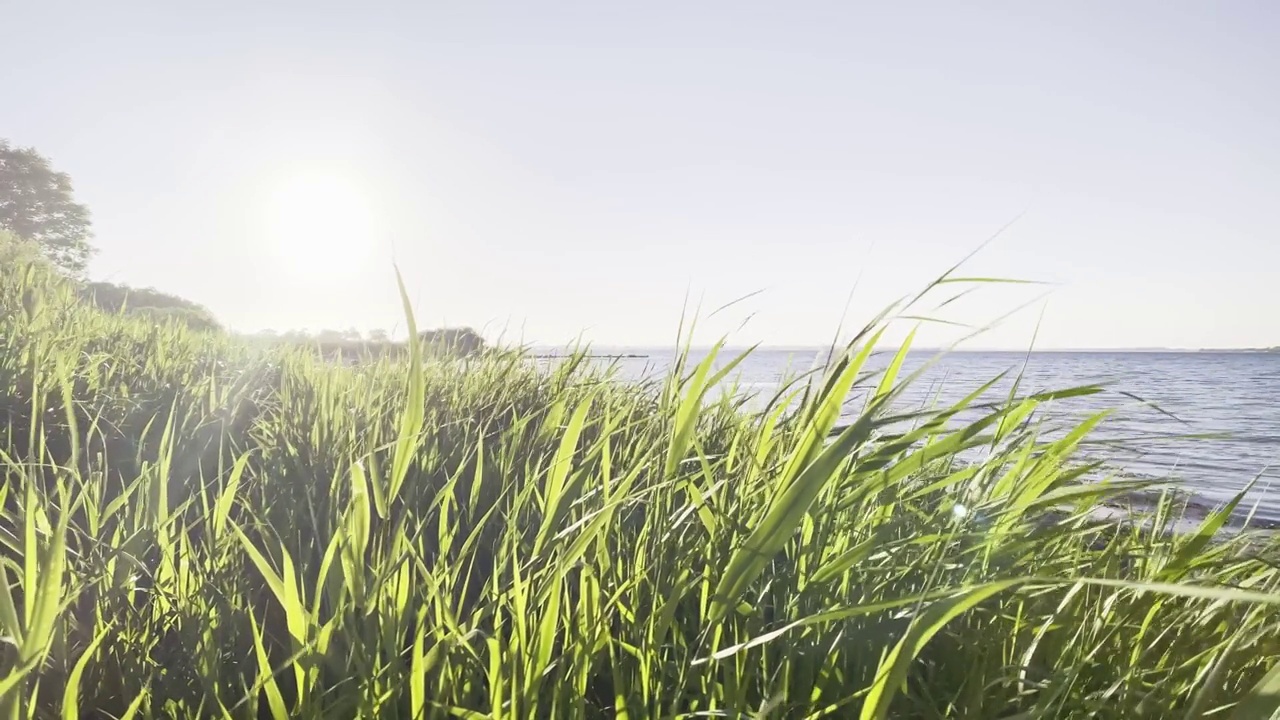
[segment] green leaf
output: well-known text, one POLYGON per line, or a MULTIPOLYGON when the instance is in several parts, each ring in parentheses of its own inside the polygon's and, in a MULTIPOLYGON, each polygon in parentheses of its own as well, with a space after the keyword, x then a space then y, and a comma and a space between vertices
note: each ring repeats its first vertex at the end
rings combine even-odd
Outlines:
POLYGON ((120 716, 119 720, 133 720, 137 715, 149 695, 149 685, 143 687, 143 690, 131 702, 124 713, 120 716))
MULTIPOLYGON (((1177 583, 1132 581, 1108 578, 1078 578, 1071 581, 1098 586, 1122 588, 1143 593, 1155 593, 1179 597, 1204 599, 1225 602, 1242 602, 1269 605, 1280 605, 1280 593, 1259 592, 1232 587, 1215 587, 1181 582, 1177 583)), ((1033 581, 1038 583, 1059 584, 1065 582, 1059 578, 1035 577, 1033 581)))
POLYGON ((262 634, 252 610, 249 614, 252 638, 258 663, 258 678, 257 685, 266 692, 269 707, 274 720, 289 720, 290 715, 271 668, 270 663, 263 644, 262 634))
MULTIPOLYGON (((0 708, 10 699, 10 693, 17 689, 19 685, 38 665, 38 660, 33 660, 8 670, 8 674, 0 679, 0 708)), ((12 717, 16 717, 17 704, 13 705, 14 711, 12 717)))
POLYGON ((547 477, 542 525, 533 546, 533 555, 538 555, 558 520, 565 497, 566 481, 572 466, 572 461, 592 403, 592 397, 588 396, 576 409, 562 437, 547 477))
POLYGON ((780 493, 743 544, 735 550, 716 587, 710 610, 710 618, 713 623, 724 617, 730 608, 737 606, 743 593, 791 537, 809 508, 839 467, 859 445, 865 442, 874 428, 873 415, 868 412, 847 428, 791 483, 780 493))
POLYGON ((1280 711, 1280 662, 1276 662, 1270 670, 1237 704, 1232 715, 1232 720, 1262 720, 1275 717, 1280 711))
POLYGON ((62 703, 62 720, 79 720, 79 699, 80 683, 85 669, 99 646, 106 637, 110 628, 109 624, 101 630, 84 651, 73 667, 72 671, 67 678, 62 703))
POLYGON ((26 637, 19 653, 20 660, 24 663, 43 654, 54 634, 57 617, 63 604, 64 580, 66 565, 66 538, 71 517, 71 512, 62 512, 48 549, 42 556, 39 571, 39 579, 34 595, 28 595, 28 601, 32 603, 31 619, 28 625, 26 637))
POLYGON ((860 372, 882 334, 883 330, 873 334, 857 355, 850 357, 848 351, 835 365, 824 383, 822 392, 814 403, 808 423, 798 443, 792 450, 781 477, 781 483, 784 487, 798 477, 803 469, 811 463, 831 434, 843 411, 844 405, 860 372))
POLYGON ((1202 522, 1195 533, 1183 542, 1167 566, 1161 570, 1158 577, 1162 580, 1178 580, 1208 545, 1216 537, 1223 526, 1234 513, 1236 508, 1257 482, 1256 478, 1250 482, 1224 506, 1208 514, 1202 522))
POLYGON ((551 587, 547 602, 540 608, 542 615, 539 624, 531 675, 527 680, 527 689, 526 708, 535 708, 543 676, 551 662, 553 652, 556 647, 557 634, 562 596, 562 578, 560 572, 553 570, 549 579, 551 587))
POLYGON ((417 615, 416 630, 411 657, 409 682, 410 688, 410 717, 414 720, 423 720, 427 717, 426 710, 426 688, 427 674, 431 668, 430 657, 425 651, 427 619, 427 607, 421 607, 417 615))
POLYGON ((362 465, 357 462, 352 465, 350 471, 350 499, 344 522, 345 537, 352 560, 362 563, 369 546, 372 520, 371 516, 367 480, 362 465))
POLYGON ((707 379, 719 351, 724 343, 722 339, 714 345, 707 355, 695 368, 682 397, 674 419, 674 430, 668 450, 665 466, 665 477, 673 477, 688 451, 708 384, 707 379))
POLYGON ((934 602, 912 622, 905 634, 880 664, 875 681, 870 688, 861 711, 861 720, 885 720, 888 716, 893 697, 906 679, 910 666, 930 639, 950 621, 987 599, 1021 583, 1019 580, 1004 580, 972 588, 947 599, 934 602))
POLYGON ((878 533, 849 549, 827 562, 814 573, 810 581, 820 583, 836 578, 868 556, 878 547, 882 544, 882 535, 878 533))
POLYGON ((405 392, 405 408, 400 417, 398 433, 394 447, 391 473, 387 486, 387 504, 394 501, 407 475, 413 459, 420 445, 425 413, 425 382, 423 370, 422 347, 408 294, 401 275, 397 267, 396 278, 409 330, 410 364, 405 392))
POLYGON ((893 388, 901 368, 904 363, 916 333, 916 329, 913 328, 898 350, 890 364, 885 370, 874 396, 876 400, 884 398, 893 388))
POLYGON ((223 489, 221 494, 215 505, 212 521, 216 537, 221 537, 223 533, 233 505, 241 478, 248 464, 250 454, 246 452, 237 459, 230 473, 226 484, 223 489))
POLYGON ((24 635, 21 622, 13 596, 6 563, 0 559, 0 629, 15 639, 20 648, 24 635))
POLYGON ((67 431, 66 436, 70 445, 67 463, 71 468, 79 466, 80 448, 80 433, 75 412, 75 401, 71 378, 72 374, 71 369, 65 365, 59 368, 59 382, 67 425, 67 431))
POLYGON ((826 624, 900 608, 910 605, 917 605, 925 601, 952 596, 961 589, 947 588, 912 595, 904 597, 824 611, 805 617, 743 642, 716 651, 713 655, 695 660, 692 665, 696 666, 713 661, 721 660, 739 653, 768 643, 795 629, 826 624))
POLYGON ((264 555, 255 547, 251 541, 238 526, 233 523, 231 526, 249 557, 262 576, 271 590, 283 607, 287 605, 286 594, 282 579, 277 575, 264 555))

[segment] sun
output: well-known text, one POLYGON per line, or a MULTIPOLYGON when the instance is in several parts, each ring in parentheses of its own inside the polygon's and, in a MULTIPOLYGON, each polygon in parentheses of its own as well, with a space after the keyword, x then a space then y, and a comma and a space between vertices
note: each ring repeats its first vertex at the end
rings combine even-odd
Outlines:
POLYGON ((291 177, 280 184, 270 196, 268 234, 270 249, 281 269, 292 275, 319 282, 342 280, 362 267, 375 243, 377 217, 366 194, 358 184, 339 174, 313 173, 291 177))

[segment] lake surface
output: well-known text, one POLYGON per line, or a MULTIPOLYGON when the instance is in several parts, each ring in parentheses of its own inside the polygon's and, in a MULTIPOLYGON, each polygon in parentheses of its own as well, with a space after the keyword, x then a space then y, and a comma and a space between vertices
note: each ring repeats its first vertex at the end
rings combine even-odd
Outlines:
MULTIPOLYGON (((1242 513, 1257 505, 1256 518, 1271 523, 1280 522, 1280 353, 1155 352, 1040 352, 1031 354, 1008 352, 958 352, 946 355, 927 369, 902 398, 903 407, 942 406, 955 402, 1003 372, 1022 370, 1022 393, 1098 384, 1108 389, 1100 395, 1060 401, 1048 410, 1051 417, 1067 420, 1112 407, 1116 411, 1095 430, 1085 452, 1108 459, 1111 465, 1133 476, 1166 479, 1194 493, 1203 504, 1216 505, 1228 500, 1254 478, 1261 476, 1242 513), (1219 437, 1184 437, 1207 434, 1219 437)), ((809 370, 827 351, 813 349, 759 349, 735 370, 741 389, 767 399, 785 378, 809 370)), ((594 352, 645 356, 596 361, 616 363, 621 376, 636 379, 658 375, 674 361, 671 351, 647 348, 596 348, 594 352)), ((903 370, 904 374, 926 365, 936 353, 912 352, 903 370)), ((1008 392, 1012 376, 995 387, 988 399, 995 401, 1008 392)), ((884 352, 873 361, 883 367, 892 355, 884 352)), ((855 413, 862 404, 853 402, 849 410, 855 413)), ((725 351, 725 361, 737 353, 725 351)))

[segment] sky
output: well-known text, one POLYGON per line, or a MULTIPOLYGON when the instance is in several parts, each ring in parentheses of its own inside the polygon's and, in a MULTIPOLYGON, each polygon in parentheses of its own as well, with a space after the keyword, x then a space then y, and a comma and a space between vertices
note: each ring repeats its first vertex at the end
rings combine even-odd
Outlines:
POLYGON ((980 247, 956 274, 1038 281, 1036 285, 985 285, 939 309, 962 284, 939 287, 908 315, 929 317, 919 341, 940 345, 997 322, 967 346, 1069 348, 1280 346, 1280 6, 1270 0, 1212 2, 610 2, 245 2, 193 3, 0 0, 0 137, 39 150, 73 178, 76 196, 92 210, 97 245, 91 276, 175 293, 204 304, 234 330, 404 327, 394 268, 401 270, 420 326, 469 325, 510 343, 652 345, 674 341, 683 310, 699 316, 697 340, 819 345, 927 284, 980 247))

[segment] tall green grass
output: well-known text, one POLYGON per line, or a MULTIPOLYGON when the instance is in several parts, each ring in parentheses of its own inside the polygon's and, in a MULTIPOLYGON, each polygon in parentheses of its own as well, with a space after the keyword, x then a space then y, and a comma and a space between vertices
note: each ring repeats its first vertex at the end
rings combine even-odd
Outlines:
POLYGON ((4 717, 431 718, 773 717, 778 718, 1266 718, 1280 705, 1280 544, 1269 537, 1219 532, 1230 507, 1210 516, 1197 532, 1174 534, 1171 502, 1143 524, 1100 518, 1091 511, 1137 486, 1121 480, 1081 484, 1092 467, 1075 450, 1101 416, 1057 435, 1040 432, 1044 404, 1095 388, 1013 397, 991 408, 967 401, 904 416, 895 400, 910 382, 898 360, 873 373, 867 363, 881 327, 871 326, 813 377, 794 382, 758 411, 714 390, 734 358, 683 359, 667 378, 648 384, 625 383, 579 356, 547 368, 514 351, 473 359, 375 358, 356 366, 330 365, 299 351, 254 352, 224 337, 89 310, 36 265, 14 263, 0 276, 0 635, 0 708, 4 717), (852 396, 856 419, 837 426, 852 396))

